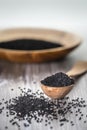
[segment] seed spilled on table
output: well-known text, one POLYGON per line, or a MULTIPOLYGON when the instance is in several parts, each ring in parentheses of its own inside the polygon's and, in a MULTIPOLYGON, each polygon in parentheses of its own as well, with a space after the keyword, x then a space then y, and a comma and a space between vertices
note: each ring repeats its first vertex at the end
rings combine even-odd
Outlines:
MULTIPOLYGON (((49 126, 50 129, 54 129, 53 128, 52 122, 57 119, 60 124, 60 127, 64 127, 62 126, 66 123, 70 123, 72 127, 73 125, 74 127, 75 123, 73 119, 73 117, 69 119, 70 114, 72 116, 77 114, 76 119, 77 117, 78 121, 83 121, 83 123, 86 123, 87 118, 85 114, 81 113, 84 112, 81 110, 86 109, 87 109, 86 103, 84 99, 82 98, 78 98, 70 100, 69 97, 65 97, 61 99, 57 100, 59 99, 52 100, 48 98, 46 98, 42 92, 38 91, 35 93, 33 93, 29 88, 26 93, 25 90, 26 89, 21 89, 21 87, 19 87, 21 94, 17 97, 13 98, 8 101, 4 99, 6 101, 1 101, 0 108, 1 115, 6 108, 7 119, 9 115, 12 118, 9 121, 10 125, 11 123, 13 127, 16 126, 19 128, 17 129, 21 129, 21 127, 20 123, 22 122, 24 126, 24 127, 28 127, 33 123, 34 119, 38 124, 43 122, 45 121, 44 127, 49 126), (2 106, 3 104, 4 102, 4 107, 2 106)), ((3 127, 6 129, 9 129, 9 127, 7 126, 3 127)))

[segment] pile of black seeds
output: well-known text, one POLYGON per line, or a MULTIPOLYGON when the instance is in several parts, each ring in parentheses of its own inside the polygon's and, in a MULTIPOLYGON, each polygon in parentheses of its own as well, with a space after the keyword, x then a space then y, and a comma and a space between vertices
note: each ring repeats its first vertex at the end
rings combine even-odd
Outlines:
POLYGON ((36 50, 49 49, 59 47, 63 46, 62 45, 58 43, 54 43, 46 41, 39 40, 27 39, 20 39, 16 40, 3 42, 0 42, 0 48, 10 49, 17 50, 36 50))
POLYGON ((41 83, 47 86, 54 87, 62 87, 60 86, 64 87, 62 86, 68 86, 74 84, 74 80, 64 73, 60 72, 58 73, 57 73, 54 75, 48 77, 41 81, 41 83))
MULTIPOLYGON (((78 98, 70 100, 69 97, 65 97, 61 99, 57 100, 58 99, 52 100, 48 98, 44 97, 44 95, 42 92, 38 91, 35 93, 33 93, 29 88, 26 93, 25 91, 25 87, 24 89, 22 89, 19 87, 21 94, 18 96, 14 98, 8 100, 2 99, 2 101, 0 101, 0 114, 4 112, 2 111, 6 111, 6 118, 10 117, 12 118, 8 121, 13 125, 11 126, 17 126, 19 130, 21 127, 20 123, 23 123, 24 127, 29 127, 35 120, 38 124, 44 122, 45 122, 44 126, 49 126, 51 130, 52 129, 53 129, 52 123, 55 119, 56 120, 60 123, 60 127, 64 125, 66 123, 70 123, 72 127, 73 126, 74 126, 76 122, 73 119, 73 114, 80 122, 81 120, 84 124, 85 123, 87 122, 87 115, 82 112, 84 111, 82 110, 87 109, 87 106, 85 100, 82 98, 78 98), (72 115, 72 119, 71 117, 72 115), (70 120, 69 118, 70 116, 70 120)), ((9 129, 9 127, 7 126, 5 126, 5 129, 9 129)), ((10 89, 12 90, 13 93, 14 91, 14 89, 10 89)))

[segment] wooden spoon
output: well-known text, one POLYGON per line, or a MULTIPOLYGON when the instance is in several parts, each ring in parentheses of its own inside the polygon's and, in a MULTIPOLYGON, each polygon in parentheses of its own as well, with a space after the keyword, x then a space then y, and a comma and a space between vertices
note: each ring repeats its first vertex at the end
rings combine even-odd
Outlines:
MULTIPOLYGON (((71 86, 67 86, 63 87, 65 86, 61 87, 63 86, 59 87, 61 86, 57 87, 53 87, 47 86, 43 84, 41 84, 41 87, 45 94, 50 97, 56 99, 57 98, 58 99, 63 97, 67 94, 68 94, 71 89, 73 88, 74 84, 70 85, 71 86)), ((87 71, 87 62, 85 61, 78 61, 73 67, 71 70, 66 73, 69 77, 73 77, 76 78, 74 77, 79 76, 83 74, 87 71)))

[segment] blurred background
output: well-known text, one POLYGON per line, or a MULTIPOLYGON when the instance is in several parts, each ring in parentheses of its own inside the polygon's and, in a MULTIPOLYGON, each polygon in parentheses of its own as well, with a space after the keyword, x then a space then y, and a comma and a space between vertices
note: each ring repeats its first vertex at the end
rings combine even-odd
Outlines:
POLYGON ((77 53, 73 52, 72 55, 75 58, 76 55, 78 55, 78 59, 82 59, 87 60, 86 56, 85 56, 87 53, 87 31, 87 19, 86 15, 87 11, 87 1, 85 0, 0 0, 0 30, 9 28, 26 27, 35 27, 46 28, 57 29, 71 32, 75 33, 79 35, 83 38, 83 42, 79 49, 75 50, 76 52, 77 53))
MULTIPOLYGON (((0 60, 0 99, 4 99, 3 98, 7 100, 11 98, 19 96, 19 92, 18 87, 24 88, 35 90, 40 89, 40 81, 46 77, 60 71, 67 72, 71 67, 73 63, 79 60, 86 60, 87 62, 87 15, 86 17, 87 11, 87 0, 0 0, 0 30, 12 28, 30 28, 28 27, 37 28, 46 28, 60 30, 66 31, 77 34, 77 35, 81 36, 83 40, 81 45, 66 58, 60 62, 51 62, 39 64, 20 64, 12 63, 0 60), (10 90, 14 88, 14 93, 10 90)), ((80 78, 75 85, 75 86, 72 91, 69 95, 70 99, 76 99, 77 97, 81 97, 87 101, 87 73, 85 76, 80 78)), ((82 120, 81 124, 77 119, 76 119, 74 114, 72 114, 72 118, 70 114, 70 119, 75 121, 76 125, 73 127, 67 123, 62 130, 64 129, 73 130, 87 130, 87 123, 84 124, 83 124, 85 120, 82 120)), ((8 117, 6 118, 5 114, 2 114, 0 120, 0 130, 5 130, 3 125, 7 125, 9 130, 16 130, 16 128, 9 124, 9 119, 8 117)), ((42 123, 40 127, 37 123, 37 126, 34 122, 28 130, 34 130, 36 129, 41 130, 41 128, 46 129, 42 123)), ((58 122, 53 122, 53 127, 54 125, 55 130, 58 128, 60 129, 58 122)), ((83 114, 84 116, 86 112, 87 114, 87 109, 83 109, 83 114)), ((21 129, 24 130, 24 128, 21 129)), ((86 121, 87 122, 87 118, 86 121)))

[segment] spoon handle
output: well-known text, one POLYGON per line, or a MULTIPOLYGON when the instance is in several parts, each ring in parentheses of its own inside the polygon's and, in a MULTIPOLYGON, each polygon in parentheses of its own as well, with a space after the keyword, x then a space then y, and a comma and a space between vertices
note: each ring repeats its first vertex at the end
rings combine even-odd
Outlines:
POLYGON ((86 72, 87 70, 87 61, 78 61, 72 68, 71 70, 67 72, 67 75, 72 77, 79 76, 86 72))

